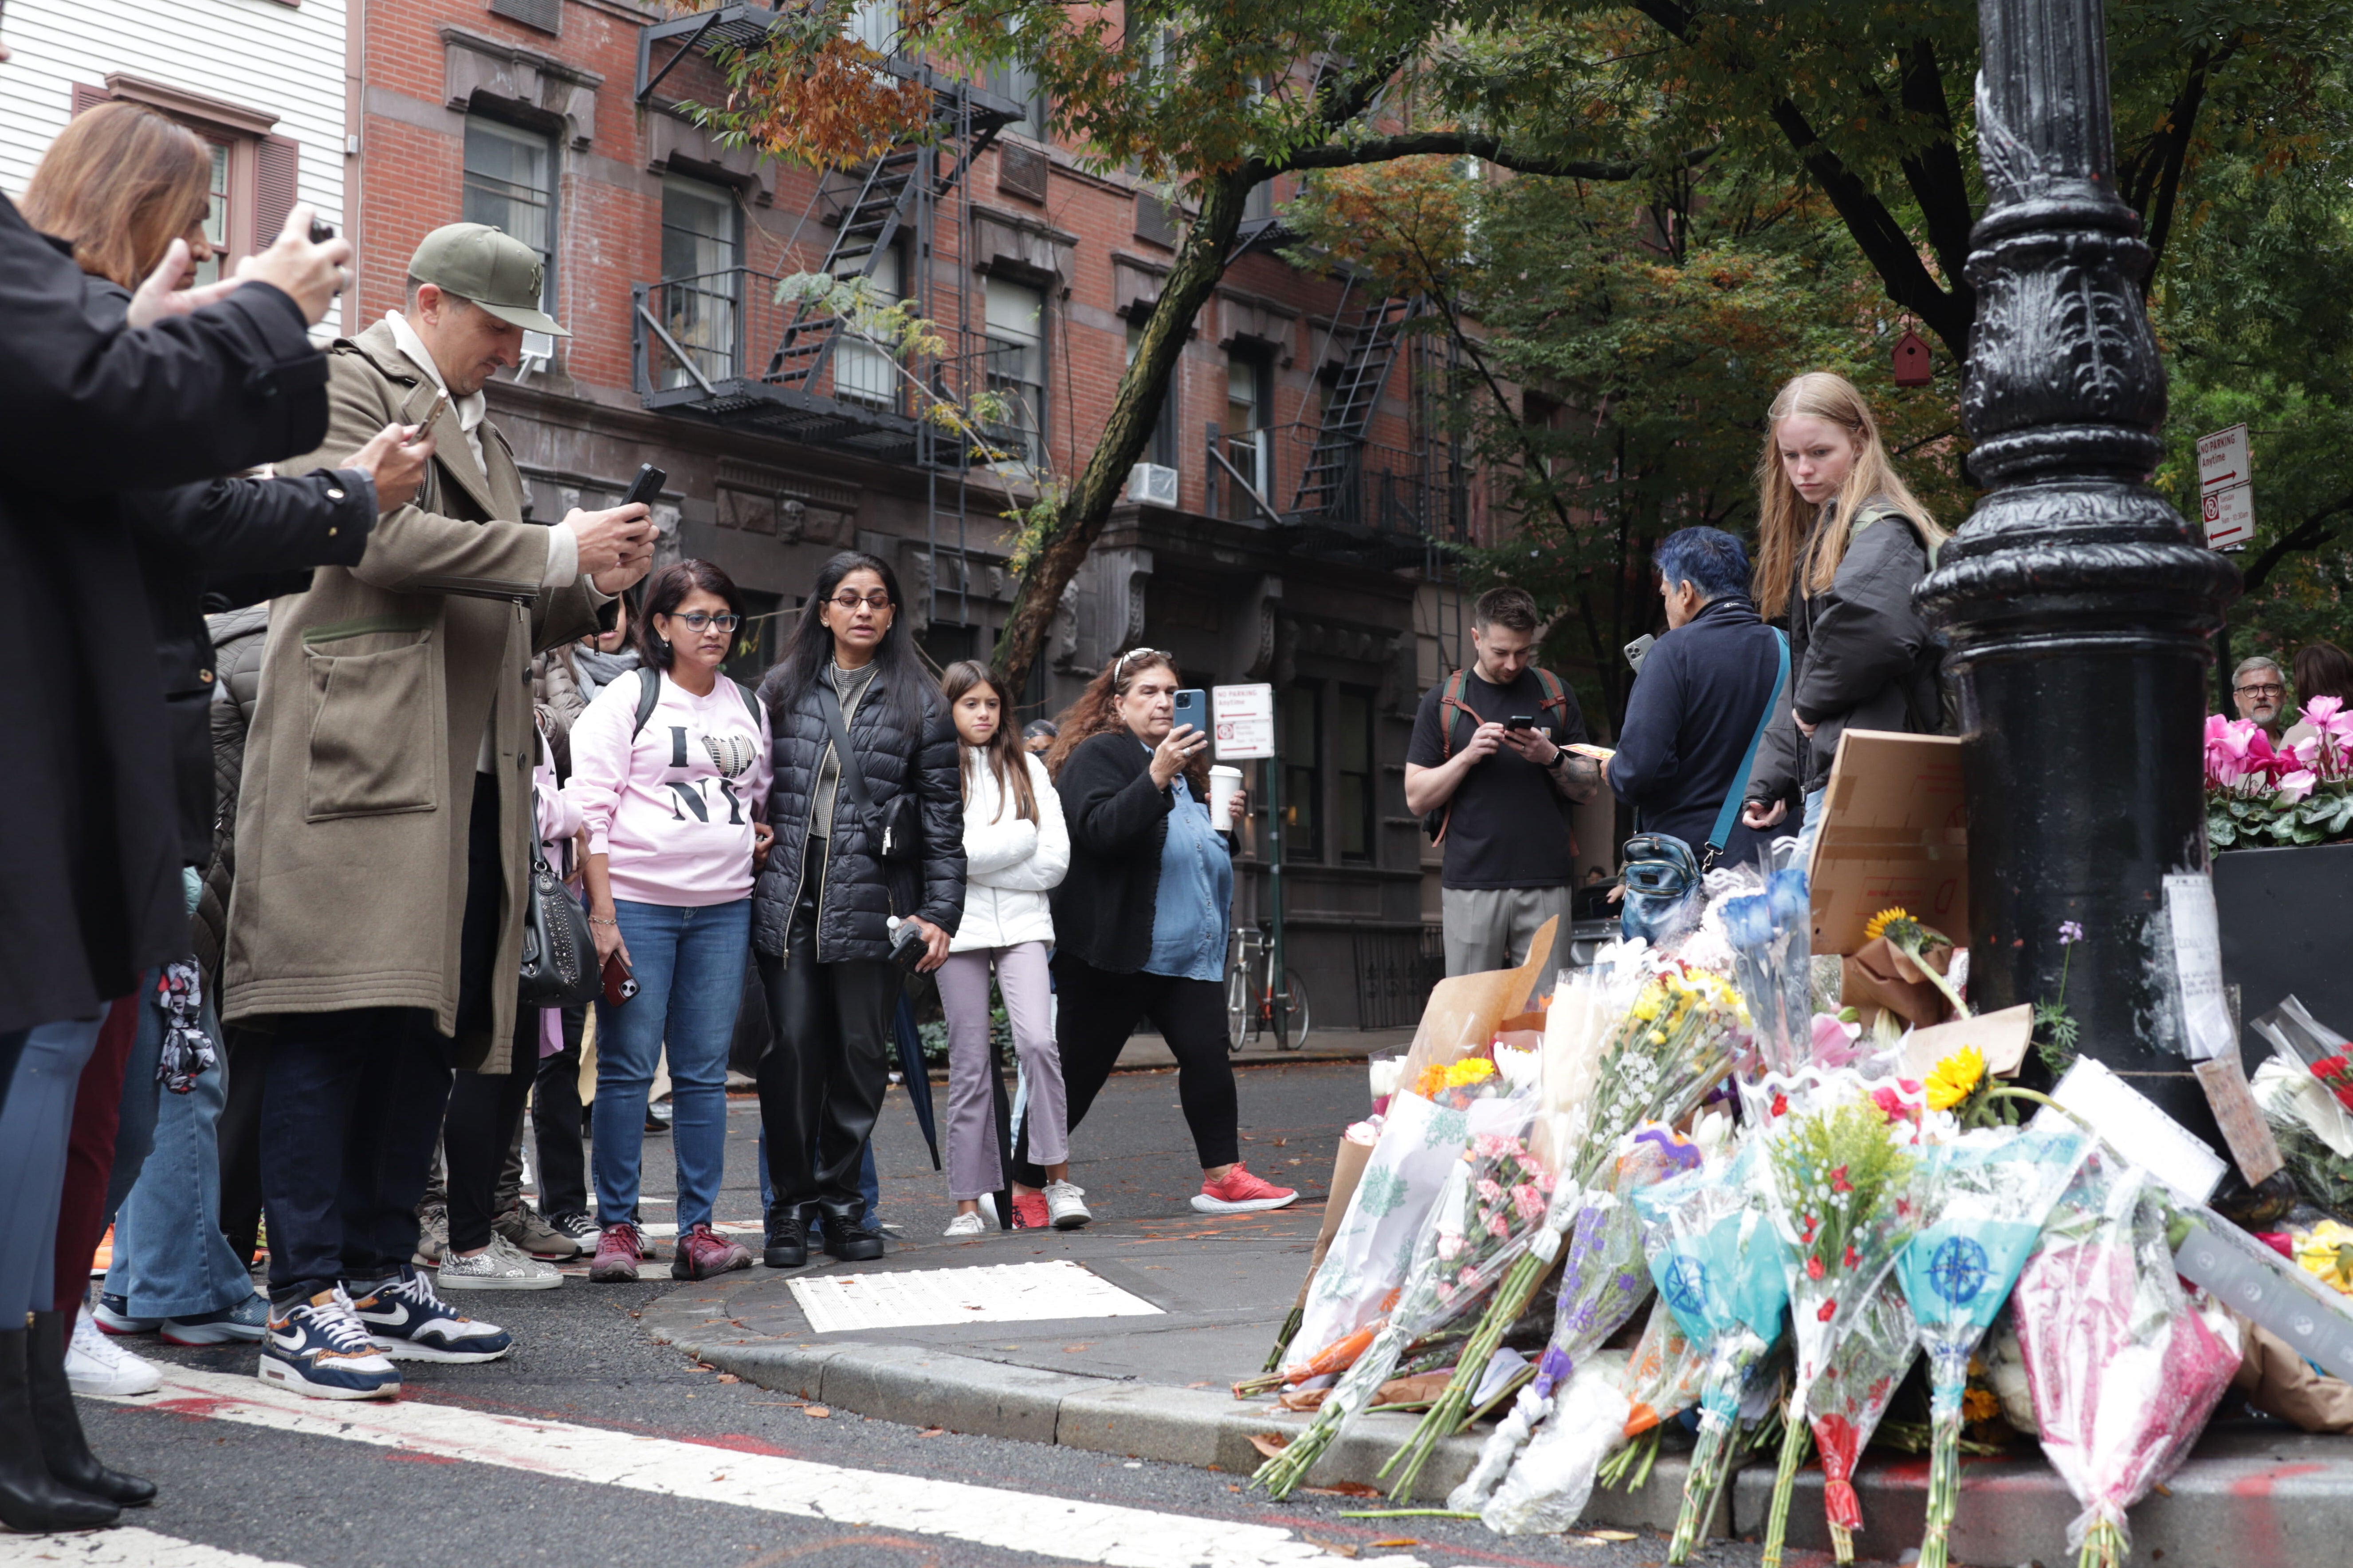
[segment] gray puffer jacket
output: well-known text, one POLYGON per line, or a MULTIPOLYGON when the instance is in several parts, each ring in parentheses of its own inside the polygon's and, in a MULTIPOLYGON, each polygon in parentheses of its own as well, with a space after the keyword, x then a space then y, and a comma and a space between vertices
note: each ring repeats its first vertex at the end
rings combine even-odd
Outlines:
POLYGON ((926 681, 913 698, 923 716, 920 735, 910 734, 896 721, 885 688, 890 673, 880 671, 849 718, 849 729, 871 799, 877 810, 911 791, 919 802, 922 842, 918 859, 884 866, 846 785, 836 790, 829 858, 820 865, 812 850, 807 829, 818 773, 831 737, 813 687, 788 711, 778 708, 781 666, 764 680, 760 693, 771 714, 773 770, 766 820, 776 828, 776 841, 754 889, 753 943, 759 954, 782 957, 803 876, 821 877, 817 929, 818 962, 886 961, 891 957, 889 917, 918 916, 954 935, 963 912, 965 874, 957 735, 944 701, 926 681))
POLYGON ((1793 700, 1774 716, 1746 793, 1751 800, 1800 802, 1803 795, 1824 785, 1846 728, 1928 733, 1944 727, 1938 672, 1943 650, 1913 605, 1912 591, 1934 563, 1922 535, 1906 515, 1875 498, 1864 503, 1830 590, 1809 590, 1804 568, 1824 530, 1839 525, 1833 507, 1825 507, 1794 566, 1788 598, 1793 700), (1797 728, 1790 707, 1816 727, 1810 739, 1797 728))

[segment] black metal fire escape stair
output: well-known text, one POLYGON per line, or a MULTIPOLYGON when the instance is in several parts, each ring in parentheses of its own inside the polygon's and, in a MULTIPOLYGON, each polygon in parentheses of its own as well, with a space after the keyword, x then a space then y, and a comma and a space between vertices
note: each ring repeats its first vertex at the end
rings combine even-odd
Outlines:
POLYGON ((1335 326, 1335 336, 1347 345, 1340 373, 1324 405, 1317 436, 1302 474, 1293 514, 1304 520, 1342 510, 1361 466, 1362 447, 1396 362, 1405 325, 1420 312, 1421 301, 1417 298, 1391 297, 1353 311, 1345 310, 1335 326))

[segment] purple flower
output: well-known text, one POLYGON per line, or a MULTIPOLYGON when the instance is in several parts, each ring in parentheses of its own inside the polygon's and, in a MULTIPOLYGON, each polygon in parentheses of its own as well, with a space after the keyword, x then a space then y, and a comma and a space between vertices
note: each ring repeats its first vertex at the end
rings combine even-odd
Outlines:
POLYGON ((2068 945, 2084 939, 2084 929, 2080 923, 2072 920, 2062 922, 2059 928, 2059 935, 2063 945, 2068 945))

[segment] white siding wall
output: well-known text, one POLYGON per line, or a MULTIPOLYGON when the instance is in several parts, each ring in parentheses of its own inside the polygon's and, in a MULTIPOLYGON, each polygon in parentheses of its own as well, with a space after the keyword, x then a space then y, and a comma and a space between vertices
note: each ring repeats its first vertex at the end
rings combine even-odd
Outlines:
POLYGON ((0 32, 15 57, 0 66, 0 190, 20 194, 48 142, 70 118, 73 83, 102 88, 107 72, 124 72, 279 116, 273 131, 300 143, 299 199, 314 206, 324 220, 343 228, 346 9, 342 0, 305 0, 296 7, 269 0, 8 0, 0 32))

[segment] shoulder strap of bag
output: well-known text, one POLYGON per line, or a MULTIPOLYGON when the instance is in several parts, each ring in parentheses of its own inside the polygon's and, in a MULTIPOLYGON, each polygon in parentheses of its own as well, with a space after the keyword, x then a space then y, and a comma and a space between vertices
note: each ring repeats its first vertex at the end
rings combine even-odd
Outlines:
POLYGON ((1461 700, 1466 670, 1458 668, 1448 676, 1441 687, 1439 714, 1441 725, 1441 761, 1451 758, 1452 738, 1456 710, 1470 714, 1475 722, 1478 716, 1461 700))
POLYGON ((1788 638, 1778 627, 1774 628, 1778 655, 1777 679, 1760 719, 1736 771, 1707 844, 1709 868, 1724 849, 1746 793, 1746 789, 1760 744, 1779 706, 1789 676, 1790 652, 1788 638))
POLYGON ((753 689, 741 682, 730 680, 744 702, 756 731, 764 716, 759 700, 753 689))
POLYGON ((640 667, 638 672, 641 677, 631 736, 633 742, 642 731, 659 704, 659 672, 649 667, 640 667))
POLYGON ((837 752, 840 786, 848 792, 856 806, 870 816, 874 809, 867 789, 862 766, 852 745, 838 697, 828 679, 820 673, 813 687, 837 752))
POLYGON ((1556 676, 1543 668, 1535 668, 1534 672, 1537 677, 1543 695, 1539 706, 1544 709, 1560 710, 1564 717, 1567 700, 1565 687, 1556 676))

